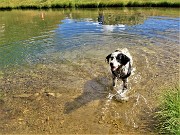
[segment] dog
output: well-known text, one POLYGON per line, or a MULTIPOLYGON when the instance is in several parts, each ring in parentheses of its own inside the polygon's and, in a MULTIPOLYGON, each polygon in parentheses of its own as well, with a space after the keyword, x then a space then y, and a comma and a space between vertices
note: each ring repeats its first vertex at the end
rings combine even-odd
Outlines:
POLYGON ((114 50, 116 51, 110 54, 106 57, 106 61, 110 66, 112 74, 113 83, 113 87, 116 87, 117 85, 117 80, 122 80, 123 82, 123 84, 122 93, 128 89, 128 78, 131 74, 132 70, 132 66, 133 62, 132 57, 129 52, 127 48, 123 48, 125 49, 120 49, 114 50))

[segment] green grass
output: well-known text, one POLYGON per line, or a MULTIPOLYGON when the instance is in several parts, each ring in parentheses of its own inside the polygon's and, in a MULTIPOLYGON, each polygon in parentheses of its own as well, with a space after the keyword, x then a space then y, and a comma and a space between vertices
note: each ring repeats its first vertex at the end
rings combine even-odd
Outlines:
POLYGON ((32 9, 51 8, 88 8, 107 7, 180 7, 180 3, 179 0, 110 0, 90 0, 92 1, 86 0, 22 0, 0 0, 0 8, 3 9, 32 9))
POLYGON ((171 90, 166 92, 166 93, 163 97, 162 104, 161 102, 160 108, 158 112, 156 112, 156 116, 157 122, 158 124, 156 125, 159 133, 162 134, 171 134, 180 135, 180 91, 179 87, 177 88, 171 89, 171 90))

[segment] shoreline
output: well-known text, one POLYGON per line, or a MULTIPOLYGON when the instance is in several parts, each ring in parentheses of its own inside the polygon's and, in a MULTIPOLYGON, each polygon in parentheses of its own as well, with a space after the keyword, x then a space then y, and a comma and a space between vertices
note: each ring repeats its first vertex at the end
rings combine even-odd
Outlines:
POLYGON ((53 4, 55 3, 47 4, 41 4, 43 3, 35 4, 24 4, 12 6, 13 5, 9 6, 10 5, 4 6, 5 5, 1 6, 0 4, 0 10, 4 10, 21 9, 46 9, 63 8, 97 8, 114 7, 162 7, 175 8, 179 8, 180 6, 180 2, 147 2, 131 2, 131 1, 126 3, 122 2, 116 2, 112 3, 100 2, 80 3, 75 3, 69 2, 65 3, 61 3, 53 4))

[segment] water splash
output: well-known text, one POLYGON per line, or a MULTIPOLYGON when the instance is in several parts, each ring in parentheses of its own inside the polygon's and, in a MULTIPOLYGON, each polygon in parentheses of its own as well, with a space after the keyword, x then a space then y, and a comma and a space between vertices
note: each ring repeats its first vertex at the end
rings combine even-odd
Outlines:
POLYGON ((110 105, 110 103, 114 96, 114 94, 109 93, 107 97, 107 99, 104 104, 101 110, 101 115, 99 116, 101 116, 99 121, 100 125, 102 122, 103 124, 109 111, 110 105))
POLYGON ((107 96, 104 104, 101 111, 101 117, 99 121, 99 123, 103 123, 108 122, 106 123, 111 123, 110 121, 114 120, 117 121, 124 120, 126 125, 130 126, 134 128, 138 128, 141 120, 139 117, 142 112, 140 112, 146 108, 147 113, 152 112, 152 108, 148 101, 146 97, 139 93, 134 94, 131 96, 129 96, 130 100, 130 101, 123 104, 119 102, 118 103, 120 105, 122 105, 122 108, 117 109, 117 102, 112 102, 115 96, 123 93, 119 91, 118 92, 114 94, 110 93, 107 96), (134 99, 135 102, 130 102, 134 99), (113 103, 115 104, 112 104, 113 103), (112 115, 113 114, 115 115, 112 115))
POLYGON ((138 120, 137 119, 139 115, 141 110, 145 108, 144 107, 143 105, 144 103, 146 108, 147 106, 148 110, 146 111, 151 112, 152 112, 152 107, 149 105, 147 100, 142 94, 138 93, 135 95, 130 97, 132 98, 136 98, 135 101, 132 106, 132 109, 126 112, 125 114, 127 123, 129 124, 127 125, 131 125, 135 128, 138 128, 139 127, 137 123, 138 120), (128 117, 129 116, 131 117, 128 117))

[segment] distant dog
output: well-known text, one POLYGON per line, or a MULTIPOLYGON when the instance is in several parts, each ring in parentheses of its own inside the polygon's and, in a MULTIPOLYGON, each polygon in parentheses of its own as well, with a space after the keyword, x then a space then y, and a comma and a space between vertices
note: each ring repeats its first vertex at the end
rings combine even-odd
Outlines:
POLYGON ((123 87, 122 92, 126 90, 127 90, 128 77, 131 75, 132 70, 132 66, 133 62, 132 57, 129 52, 127 48, 125 48, 121 50, 120 49, 114 50, 116 51, 110 54, 106 57, 106 60, 109 64, 111 68, 113 81, 113 87, 116 87, 117 83, 117 80, 122 80, 123 82, 123 87))

